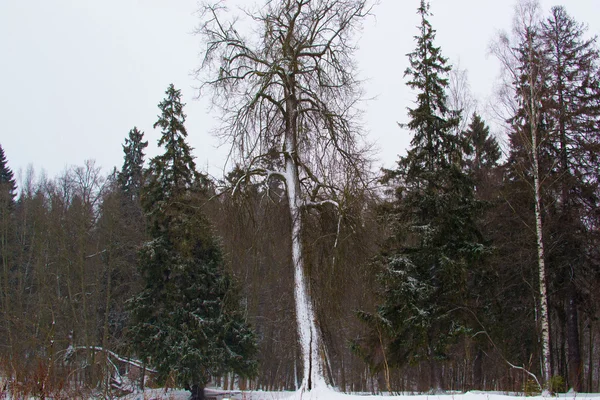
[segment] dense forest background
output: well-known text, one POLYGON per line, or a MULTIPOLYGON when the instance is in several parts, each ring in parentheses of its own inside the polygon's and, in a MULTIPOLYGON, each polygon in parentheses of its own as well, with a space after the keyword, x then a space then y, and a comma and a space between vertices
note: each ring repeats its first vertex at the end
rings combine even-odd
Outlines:
MULTIPOLYGON (((600 392, 600 138, 600 54, 596 40, 560 6, 537 20, 535 6, 524 2, 518 7, 513 32, 497 37, 491 49, 505 69, 494 110, 504 124, 504 137, 496 138, 478 111, 460 71, 453 71, 435 43, 435 31, 428 22, 429 4, 420 2, 421 24, 405 78, 417 96, 407 124, 414 136, 409 151, 390 170, 364 172, 370 178, 362 185, 348 185, 337 207, 304 208, 304 256, 320 330, 327 349, 327 377, 341 391, 385 391, 472 390, 535 391, 543 380, 556 391, 600 392)), ((28 169, 17 182, 10 166, 10 155, 0 149, 0 374, 41 391, 46 384, 109 388, 115 355, 136 360, 140 355, 127 337, 131 324, 130 300, 145 286, 139 250, 151 237, 149 207, 143 205, 145 192, 157 174, 144 159, 144 134, 133 127, 124 141, 124 165, 106 174, 91 159, 52 178, 28 169)), ((291 221, 283 184, 247 178, 242 164, 217 181, 202 175, 203 190, 189 192, 185 200, 205 215, 222 250, 226 270, 232 275, 231 295, 241 304, 244 318, 256 331, 258 370, 255 378, 213 377, 217 385, 269 390, 297 389, 302 370, 294 314, 291 221)))

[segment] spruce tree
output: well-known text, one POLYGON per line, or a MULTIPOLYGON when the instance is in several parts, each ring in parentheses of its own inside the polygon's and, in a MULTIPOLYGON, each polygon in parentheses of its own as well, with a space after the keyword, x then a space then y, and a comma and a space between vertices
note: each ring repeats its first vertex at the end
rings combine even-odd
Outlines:
POLYGON ((409 77, 408 86, 418 92, 416 106, 408 109, 409 121, 407 126, 414 135, 407 155, 400 158, 397 169, 387 172, 387 180, 396 184, 395 197, 388 211, 392 234, 380 259, 383 270, 380 279, 383 288, 382 301, 375 314, 362 314, 363 318, 381 328, 388 338, 385 350, 389 365, 428 363, 430 368, 429 387, 434 390, 442 389, 441 363, 449 357, 449 348, 466 329, 465 319, 458 310, 466 303, 467 289, 467 276, 473 263, 484 250, 475 222, 480 205, 474 198, 472 181, 462 168, 461 139, 457 133, 458 112, 448 109, 446 95, 449 67, 439 48, 434 45, 435 33, 429 22, 429 4, 423 0, 417 10, 421 18, 420 35, 415 37, 418 46, 409 56, 410 66, 404 74, 409 77))
POLYGON ((2 205, 14 205, 14 200, 16 196, 16 184, 13 173, 9 166, 3 149, 0 144, 0 193, 2 205))
POLYGON ((465 163, 468 171, 477 176, 485 170, 497 166, 501 156, 501 152, 500 147, 496 139, 490 135, 490 130, 479 114, 474 113, 471 118, 471 122, 463 135, 465 143, 465 163))
POLYGON ((175 223, 178 218, 178 213, 183 203, 177 203, 186 192, 200 189, 208 184, 206 177, 196 171, 196 166, 191 154, 192 148, 187 144, 186 139, 188 134, 184 124, 186 116, 183 112, 184 105, 181 101, 181 91, 174 88, 173 84, 170 84, 166 92, 166 97, 158 106, 161 112, 153 128, 161 127, 161 135, 158 143, 158 147, 164 147, 165 152, 155 157, 150 164, 147 175, 147 184, 144 190, 146 194, 142 200, 144 208, 148 214, 155 214, 154 218, 149 221, 152 234, 156 234, 165 228, 165 224, 175 223))
MULTIPOLYGON (((542 103, 547 135, 545 144, 549 158, 546 173, 551 179, 544 189, 548 197, 545 205, 548 230, 548 265, 549 289, 554 298, 549 300, 559 311, 560 324, 565 328, 568 350, 566 355, 568 375, 567 384, 576 391, 582 391, 583 374, 579 326, 579 309, 590 309, 589 284, 590 277, 598 276, 588 249, 594 246, 592 239, 595 235, 587 217, 598 205, 597 155, 600 148, 600 135, 597 130, 600 119, 600 54, 595 38, 585 39, 586 28, 571 17, 562 6, 552 7, 550 16, 541 24, 542 59, 547 88, 542 103)), ((555 365, 555 370, 564 371, 564 365, 555 365)))
POLYGON ((0 144, 0 257, 2 265, 2 271, 0 271, 0 311, 1 315, 0 326, 0 344, 8 348, 12 348, 12 342, 14 333, 12 328, 13 322, 11 316, 14 290, 10 283, 12 265, 14 260, 15 241, 14 240, 14 214, 16 190, 16 185, 12 171, 9 166, 2 146, 0 144))
POLYGON ((124 161, 120 172, 115 168, 106 183, 96 227, 100 244, 105 251, 105 255, 102 259, 105 270, 105 281, 104 290, 105 302, 99 313, 104 312, 104 320, 102 330, 102 343, 105 348, 113 348, 124 345, 123 336, 124 330, 128 323, 129 314, 125 301, 141 290, 141 277, 138 270, 139 252, 146 238, 146 220, 141 204, 141 192, 144 181, 144 150, 149 143, 142 138, 144 134, 135 127, 129 131, 122 148, 124 161))
POLYGON ((486 192, 485 188, 495 181, 494 173, 499 163, 501 156, 501 152, 500 147, 496 139, 490 133, 489 128, 478 113, 473 113, 470 124, 462 134, 463 138, 464 154, 463 158, 466 172, 471 175, 474 182, 477 198, 481 199, 489 196, 486 192))
POLYGON ((118 181, 122 191, 128 199, 134 202, 139 201, 140 193, 143 182, 144 150, 147 146, 148 142, 143 140, 144 133, 135 127, 130 130, 123 146, 124 158, 124 162, 121 170, 118 175, 118 181))
POLYGON ((143 190, 143 204, 149 223, 151 240, 144 245, 139 256, 139 265, 145 284, 143 291, 131 300, 133 324, 129 331, 134 348, 140 357, 154 367, 162 381, 170 377, 178 384, 192 391, 192 398, 202 398, 204 388, 210 378, 232 371, 242 376, 252 375, 256 369, 256 346, 254 334, 239 310, 231 280, 225 270, 221 250, 206 217, 197 203, 199 192, 206 180, 196 172, 190 148, 185 141, 186 134, 179 91, 171 85, 167 91, 167 99, 159 104, 162 114, 155 126, 160 126, 163 133, 158 145, 165 147, 165 152, 151 160, 149 185, 143 190))

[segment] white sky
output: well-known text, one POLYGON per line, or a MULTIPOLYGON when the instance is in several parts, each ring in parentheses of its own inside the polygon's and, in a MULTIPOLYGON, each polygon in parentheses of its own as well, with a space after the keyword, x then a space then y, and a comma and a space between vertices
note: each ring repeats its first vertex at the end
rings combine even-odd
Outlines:
MULTIPOLYGON (((208 99, 194 100, 197 83, 190 74, 200 63, 200 38, 191 34, 198 22, 196 0, 0 0, 0 140, 11 168, 16 174, 32 163, 38 173, 43 169, 52 178, 71 165, 82 165, 85 159, 93 159, 107 172, 114 166, 121 167, 123 156, 121 146, 130 129, 135 126, 144 131, 149 144, 147 158, 156 155, 159 132, 152 128, 159 111, 157 106, 170 82, 182 91, 188 117, 186 124, 198 167, 221 178, 227 147, 217 148, 217 140, 210 133, 216 122, 208 112, 208 99)), ((415 11, 420 0, 381 0, 374 10, 375 16, 366 22, 359 44, 361 48, 357 54, 361 76, 368 79, 365 86, 367 97, 377 97, 365 105, 364 126, 370 141, 377 142, 380 165, 391 167, 410 142, 410 135, 395 124, 406 121, 406 109, 415 97, 404 84, 403 73, 407 65, 406 54, 413 50, 418 18, 415 11)), ((514 0, 431 0, 432 24, 437 31, 437 44, 453 64, 468 70, 471 87, 481 104, 486 103, 498 75, 498 65, 486 49, 500 29, 510 30, 514 0)), ((600 33, 600 0, 562 0, 568 13, 578 21, 589 24, 589 35, 600 33)), ((561 0, 541 0, 545 14, 561 0)), ((250 5, 254 0, 238 0, 234 2, 250 5)))

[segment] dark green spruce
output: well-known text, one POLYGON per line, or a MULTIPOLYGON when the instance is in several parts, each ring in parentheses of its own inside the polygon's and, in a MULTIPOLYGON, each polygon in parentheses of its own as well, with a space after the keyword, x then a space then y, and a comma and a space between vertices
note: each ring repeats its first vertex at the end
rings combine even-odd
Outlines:
POLYGON ((379 259, 380 266, 381 302, 375 313, 360 313, 361 318, 386 340, 381 340, 388 368, 424 363, 429 371, 429 390, 440 390, 444 388, 442 380, 442 365, 450 356, 450 348, 468 328, 463 307, 467 303, 468 277, 471 267, 486 250, 476 225, 476 218, 482 207, 475 199, 473 181, 463 169, 462 139, 458 133, 459 111, 448 110, 446 92, 450 68, 439 47, 434 46, 435 32, 427 19, 430 15, 428 2, 422 1, 417 11, 421 18, 420 33, 415 38, 417 47, 409 56, 410 67, 406 71, 407 85, 417 93, 416 106, 408 109, 409 121, 406 127, 414 134, 406 156, 399 158, 397 169, 386 171, 385 182, 395 187, 395 198, 386 208, 385 216, 390 225, 391 234, 379 259))
POLYGON ((16 196, 16 182, 14 178, 14 175, 8 164, 4 151, 0 144, 0 193, 2 204, 10 204, 14 205, 14 201, 16 196))
POLYGON ((11 348, 13 344, 12 338, 14 333, 12 329, 13 322, 11 317, 14 299, 12 295, 14 292, 11 283, 11 271, 13 267, 16 250, 14 213, 15 207, 16 185, 13 173, 9 166, 2 146, 0 144, 0 257, 2 270, 0 272, 0 319, 0 345, 6 348, 11 348))
POLYGON ((132 201, 139 201, 140 194, 143 183, 144 161, 144 150, 147 146, 148 142, 143 140, 144 133, 135 127, 130 130, 123 146, 124 158, 124 162, 121 170, 118 176, 118 182, 124 195, 132 201))
POLYGON ((166 93, 168 97, 160 104, 161 114, 155 126, 163 129, 159 145, 166 151, 150 161, 148 184, 142 192, 142 201, 148 220, 151 238, 140 251, 139 267, 145 283, 144 290, 131 300, 133 324, 129 329, 134 351, 157 372, 160 380, 173 379, 175 383, 191 391, 193 400, 203 398, 204 388, 211 378, 230 371, 242 376, 252 376, 256 370, 256 345, 255 336, 240 310, 232 280, 225 271, 221 248, 202 209, 200 199, 206 186, 207 179, 196 172, 190 147, 185 141, 187 133, 183 124, 185 120, 180 92, 170 85, 166 93))
POLYGON ((490 175, 494 169, 498 166, 501 156, 501 149, 495 137, 491 135, 489 128, 479 114, 474 113, 471 118, 471 122, 463 134, 464 156, 465 169, 473 178, 476 191, 480 191, 490 179, 490 175))
POLYGON ((564 6, 552 7, 551 14, 542 25, 544 55, 549 79, 548 93, 543 104, 547 114, 550 153, 555 161, 550 174, 554 183, 549 189, 552 199, 559 199, 559 202, 547 201, 547 206, 550 231, 548 241, 550 245, 548 254, 550 289, 555 298, 550 300, 551 307, 555 305, 561 326, 566 333, 567 360, 555 363, 554 374, 564 376, 568 387, 578 392, 582 391, 583 383, 582 348, 580 342, 580 310, 586 312, 595 303, 588 294, 591 288, 588 282, 599 276, 596 260, 587 249, 597 236, 587 216, 599 207, 597 154, 600 149, 600 135, 598 131, 600 120, 600 56, 596 38, 586 39, 586 27, 577 22, 565 11, 564 6))

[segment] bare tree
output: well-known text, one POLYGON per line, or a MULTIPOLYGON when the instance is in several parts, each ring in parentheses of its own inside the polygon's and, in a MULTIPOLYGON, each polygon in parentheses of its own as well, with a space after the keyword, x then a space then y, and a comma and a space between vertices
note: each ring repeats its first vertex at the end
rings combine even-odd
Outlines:
POLYGON ((284 0, 270 1, 254 12, 244 11, 255 27, 254 35, 244 36, 236 30, 236 21, 222 3, 203 5, 198 33, 202 35, 206 48, 202 64, 197 72, 203 88, 211 90, 214 103, 222 113, 223 123, 221 137, 232 144, 230 155, 244 166, 245 173, 236 186, 257 176, 266 180, 277 179, 284 183, 291 220, 292 257, 294 270, 296 315, 303 366, 302 391, 326 386, 326 353, 314 308, 301 238, 305 208, 343 207, 344 194, 354 187, 365 184, 364 172, 368 170, 367 149, 362 145, 360 128, 356 122, 360 114, 357 105, 361 96, 360 83, 356 77, 353 57, 355 46, 354 35, 371 8, 368 0, 284 0))
POLYGON ((460 68, 460 63, 452 68, 449 74, 448 87, 448 106, 450 110, 455 110, 460 112, 462 117, 457 128, 460 133, 466 130, 470 122, 470 118, 477 109, 477 102, 471 90, 468 77, 468 70, 460 68))

